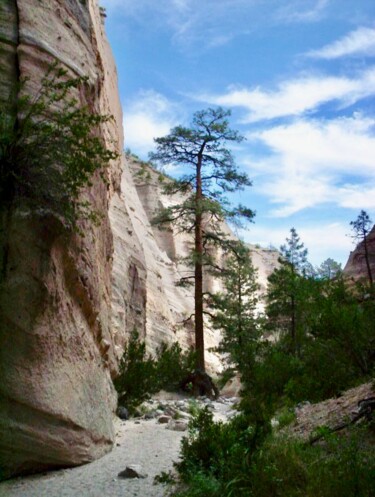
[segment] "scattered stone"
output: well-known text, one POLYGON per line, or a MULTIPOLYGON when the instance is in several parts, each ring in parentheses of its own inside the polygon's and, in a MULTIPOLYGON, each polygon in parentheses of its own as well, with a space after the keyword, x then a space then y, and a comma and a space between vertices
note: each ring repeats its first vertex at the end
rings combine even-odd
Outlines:
POLYGON ((125 468, 126 469, 117 474, 119 478, 147 478, 148 474, 144 473, 142 467, 139 465, 133 464, 135 465, 130 465, 125 468))
POLYGON ((144 416, 144 419, 149 420, 154 419, 158 416, 157 415, 156 411, 148 411, 150 412, 146 412, 144 416))
POLYGON ((173 431, 186 431, 188 428, 188 423, 185 421, 175 420, 171 420, 168 424, 166 428, 173 431))
POLYGON ((163 415, 158 418, 158 423, 162 424, 166 424, 170 422, 168 421, 171 421, 171 417, 166 415, 163 415))
POLYGON ((117 410, 116 412, 118 417, 123 420, 128 420, 129 418, 129 413, 125 406, 118 406, 117 410))
POLYGON ((175 415, 177 411, 176 409, 170 406, 169 406, 165 408, 164 413, 164 414, 169 416, 171 417, 175 416, 175 415))
POLYGON ((182 411, 178 411, 176 414, 176 419, 180 418, 182 419, 189 420, 191 419, 191 415, 189 413, 182 411))

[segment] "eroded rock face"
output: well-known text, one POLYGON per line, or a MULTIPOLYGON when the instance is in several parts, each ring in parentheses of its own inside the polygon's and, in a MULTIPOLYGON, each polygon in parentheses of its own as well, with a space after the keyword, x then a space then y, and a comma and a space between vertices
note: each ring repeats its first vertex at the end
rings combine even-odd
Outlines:
MULTIPOLYGON (((146 341, 149 352, 154 352, 162 342, 179 342, 184 349, 194 344, 193 324, 183 322, 193 311, 193 290, 176 287, 175 283, 187 270, 179 259, 187 254, 191 241, 182 233, 162 231, 150 224, 157 208, 174 200, 163 195, 157 172, 150 170, 150 178, 138 176, 139 164, 121 159, 107 171, 108 186, 96 177, 85 195, 102 215, 101 226, 82 224, 85 237, 57 235, 56 221, 46 217, 38 219, 17 208, 0 214, 0 465, 2 477, 56 467, 82 464, 101 456, 112 447, 114 436, 112 418, 117 402, 111 379, 116 375, 124 344, 135 327, 146 341)), ((0 4, 0 101, 7 98, 20 78, 28 78, 27 90, 34 93, 49 65, 56 60, 73 75, 85 75, 90 78, 86 103, 100 113, 113 115, 114 119, 103 127, 103 137, 112 148, 114 141, 120 153, 123 147, 121 107, 119 101, 115 66, 103 30, 102 20, 96 0, 51 0, 47 3, 36 0, 3 0, 0 4)), ((263 284, 277 257, 254 247, 254 264, 260 268, 260 278, 263 284)), ((219 334, 208 327, 205 334, 206 348, 216 347, 220 339, 219 334)), ((207 355, 208 370, 215 370, 220 366, 218 357, 210 351, 207 355)), ((208 290, 218 290, 218 282, 209 277, 206 282, 208 290)))
MULTIPOLYGON (((1 215, 2 243, 0 305, 0 464, 2 476, 54 467, 81 464, 101 456, 111 448, 114 438, 112 419, 116 401, 111 375, 118 365, 113 351, 110 321, 111 276, 113 241, 107 214, 109 197, 118 187, 120 164, 114 164, 108 174, 109 188, 97 178, 85 194, 104 216, 100 227, 83 224, 84 237, 56 235, 55 221, 46 217, 37 219, 27 212, 14 209, 1 215)), ((52 0, 45 2, 34 0, 5 0, 0 3, 0 48, 1 52, 0 99, 6 98, 19 78, 28 78, 27 89, 33 93, 49 65, 56 60, 73 75, 87 75, 89 79, 89 105, 102 113, 114 115, 114 120, 102 129, 105 140, 114 140, 121 151, 122 146, 121 109, 118 101, 116 71, 105 37, 98 6, 95 0, 52 0)))
MULTIPOLYGON (((154 353, 163 341, 169 343, 178 341, 184 349, 193 346, 195 341, 193 323, 185 320, 194 312, 193 287, 184 288, 176 286, 176 281, 192 272, 180 260, 188 255, 192 241, 191 237, 173 227, 169 230, 161 230, 151 222, 159 208, 182 202, 178 195, 172 196, 165 195, 157 171, 131 157, 127 157, 121 185, 121 190, 112 197, 110 208, 110 216, 114 238, 113 287, 113 304, 112 327, 117 352, 121 354, 125 342, 133 328, 137 329, 140 335, 145 341, 149 352, 154 353)), ((261 287, 260 294, 264 293, 269 275, 277 265, 278 252, 250 246, 254 266, 258 269, 258 279, 261 287)), ((222 368, 220 356, 210 350, 219 344, 221 336, 218 330, 213 330, 207 321, 205 330, 206 365, 209 372, 216 372, 222 368)), ((205 278, 206 291, 215 292, 221 289, 220 282, 207 274, 205 278)), ((230 237, 234 236, 227 225, 223 225, 222 230, 230 237)), ((217 253, 218 262, 220 265, 222 255, 217 253)))
MULTIPOLYGON (((368 281, 369 279, 367 266, 365 257, 364 242, 360 242, 357 246, 350 254, 347 262, 343 271, 346 276, 356 281, 368 281)), ((374 281, 375 279, 375 225, 371 231, 368 235, 367 239, 367 243, 369 258, 370 268, 372 275, 374 281)))

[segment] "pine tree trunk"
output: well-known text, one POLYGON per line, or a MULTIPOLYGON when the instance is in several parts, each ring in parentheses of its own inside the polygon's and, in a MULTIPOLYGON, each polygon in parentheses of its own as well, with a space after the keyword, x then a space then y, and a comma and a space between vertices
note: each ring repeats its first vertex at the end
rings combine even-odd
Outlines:
POLYGON ((202 183, 201 174, 202 158, 199 156, 197 165, 196 188, 196 203, 195 226, 195 344, 197 356, 196 363, 197 368, 205 372, 204 341, 203 305, 203 265, 202 261, 203 253, 202 213, 202 183))

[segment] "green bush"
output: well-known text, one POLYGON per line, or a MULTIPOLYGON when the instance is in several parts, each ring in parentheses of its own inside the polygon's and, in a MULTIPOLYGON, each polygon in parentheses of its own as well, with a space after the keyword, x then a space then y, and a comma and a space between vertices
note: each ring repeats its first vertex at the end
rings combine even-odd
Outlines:
POLYGON ((182 381, 195 369, 196 355, 194 350, 183 352, 179 344, 176 341, 174 344, 170 345, 163 343, 159 348, 156 355, 156 375, 159 389, 170 391, 177 391, 182 381))
POLYGON ((194 369, 195 359, 195 353, 188 351, 184 353, 178 343, 170 345, 162 344, 158 350, 155 358, 146 353, 146 346, 144 342, 139 339, 138 331, 134 330, 125 346, 123 355, 120 364, 119 373, 118 377, 113 381, 118 394, 118 403, 128 408, 131 414, 135 412, 135 408, 150 397, 150 395, 162 389, 172 391, 177 391, 182 380, 194 369))
POLYGON ((69 228, 76 228, 77 218, 98 219, 97 213, 90 203, 79 198, 83 187, 90 186, 95 171, 104 179, 105 166, 112 160, 118 157, 117 153, 106 148, 101 136, 100 127, 112 117, 99 114, 93 109, 82 104, 81 96, 85 94, 89 96, 90 89, 88 79, 83 77, 70 78, 65 70, 54 64, 43 78, 38 92, 34 95, 29 95, 26 91, 26 81, 22 83, 16 95, 12 95, 7 102, 2 102, 0 113, 0 209, 16 205, 25 206, 40 215, 52 215, 69 228))
POLYGON ((238 478, 247 474, 249 461, 256 449, 262 442, 264 432, 256 426, 250 424, 246 416, 240 415, 227 423, 214 422, 212 414, 207 407, 198 411, 189 424, 188 436, 183 438, 181 445, 181 461, 175 464, 182 481, 194 490, 191 494, 187 491, 186 496, 195 495, 226 495, 226 489, 234 476, 238 478), (203 489, 201 493, 197 492, 201 483, 203 489), (210 488, 210 494, 206 488, 210 488))
POLYGON ((314 446, 309 445, 297 440, 283 437, 271 437, 263 446, 254 459, 249 478, 251 485, 251 496, 258 497, 272 496, 277 497, 369 497, 373 495, 375 476, 375 454, 374 439, 369 442, 369 430, 365 427, 354 427, 345 434, 326 436, 324 443, 314 446))
POLYGON ((139 340, 139 336, 137 331, 133 331, 132 335, 125 346, 123 355, 120 364, 119 376, 113 382, 118 393, 118 401, 119 405, 126 406, 130 413, 134 413, 136 407, 144 401, 149 398, 150 394, 155 393, 158 389, 158 384, 156 380, 156 366, 155 361, 151 356, 147 355, 145 343, 139 340))
POLYGON ((327 434, 320 444, 312 446, 305 442, 294 438, 272 434, 254 444, 254 431, 245 421, 243 417, 227 424, 213 423, 211 414, 203 410, 191 424, 188 437, 183 440, 181 451, 182 461, 176 464, 184 487, 172 494, 181 497, 373 497, 375 474, 375 433, 367 426, 352 427, 346 433, 336 434, 327 434))

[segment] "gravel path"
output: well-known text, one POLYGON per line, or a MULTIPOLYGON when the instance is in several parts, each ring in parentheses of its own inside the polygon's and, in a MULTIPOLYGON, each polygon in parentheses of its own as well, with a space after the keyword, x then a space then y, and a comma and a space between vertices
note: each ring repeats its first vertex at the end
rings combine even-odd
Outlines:
POLYGON ((45 474, 19 478, 0 484, 0 497, 128 497, 132 496, 141 497, 163 497, 165 493, 165 486, 153 484, 154 476, 173 467, 173 460, 178 460, 180 441, 185 433, 168 430, 165 425, 160 425, 154 420, 142 421, 139 425, 131 420, 118 424, 118 435, 116 445, 112 451, 102 458, 89 464, 75 468, 50 472, 45 474), (130 464, 140 464, 149 477, 142 479, 123 479, 116 476, 130 464))
MULTIPOLYGON (((159 424, 157 419, 122 421, 116 418, 116 428, 117 436, 115 446, 111 452, 102 458, 87 465, 25 477, 21 477, 0 483, 0 497, 164 497, 167 491, 166 487, 160 484, 154 485, 154 477, 163 471, 167 472, 173 468, 173 461, 178 460, 181 440, 187 432, 168 430, 165 424, 159 424), (118 478, 118 473, 123 471, 128 465, 138 464, 148 476, 142 479, 128 479, 118 478)), ((232 410, 230 402, 210 402, 216 420, 226 420, 232 410)))

